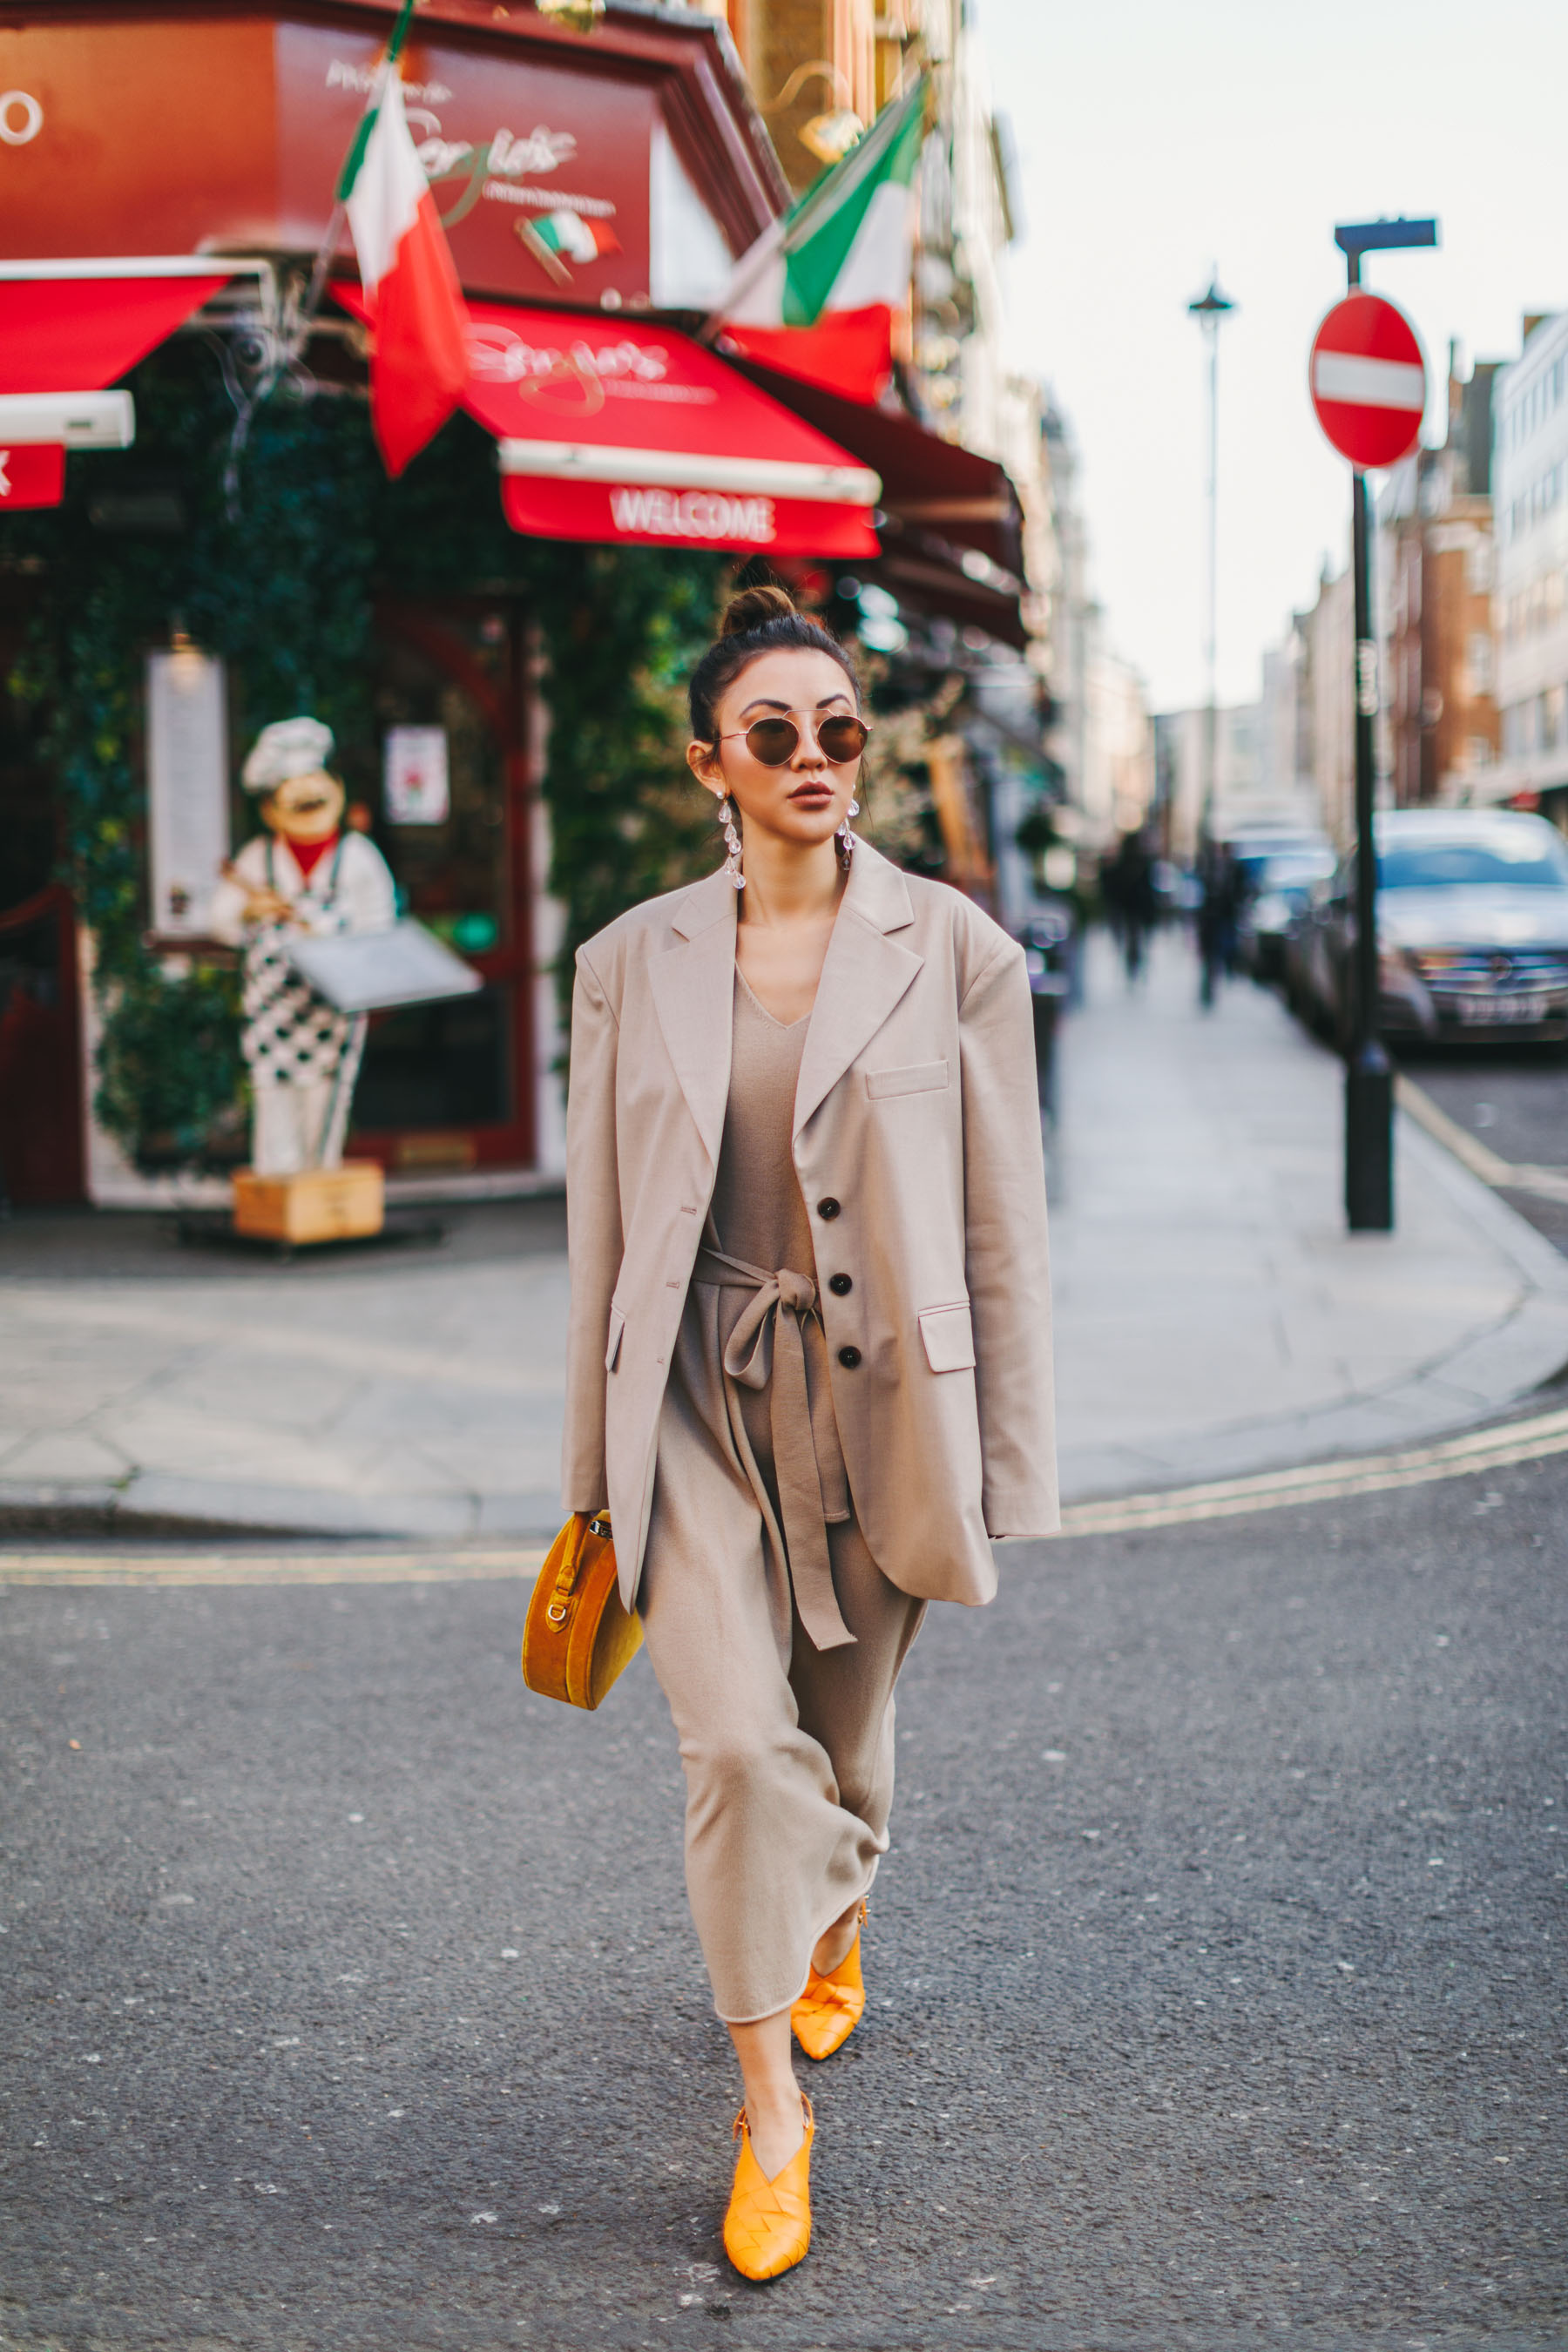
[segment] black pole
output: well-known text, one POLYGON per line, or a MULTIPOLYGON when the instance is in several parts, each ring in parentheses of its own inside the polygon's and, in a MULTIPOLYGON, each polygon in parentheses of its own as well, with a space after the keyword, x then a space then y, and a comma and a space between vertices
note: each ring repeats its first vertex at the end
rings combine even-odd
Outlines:
MULTIPOLYGON (((1374 728, 1378 707, 1378 668, 1370 596, 1370 507, 1365 475, 1353 473, 1352 547, 1354 609, 1355 784, 1357 844, 1356 934, 1350 1044, 1346 1060, 1346 1212, 1351 1231, 1393 1230, 1393 1073, 1378 1033, 1379 965, 1376 922, 1377 877, 1374 834, 1374 728)), ((1339 225, 1334 240, 1346 256, 1348 288, 1360 286, 1362 255, 1368 251, 1436 247, 1438 236, 1436 218, 1399 219, 1339 225)))
MULTIPOLYGON (((1384 1232, 1393 1230, 1393 1076, 1389 1058, 1378 1034, 1379 967, 1376 919, 1377 875, 1374 834, 1374 730, 1378 703, 1377 650, 1372 625, 1370 584, 1370 499, 1364 472, 1352 474, 1352 542, 1354 622, 1356 869, 1356 929, 1351 1043, 1346 1063, 1345 1204, 1350 1230, 1384 1232)), ((1359 254, 1349 256, 1349 283, 1359 284, 1359 254)))

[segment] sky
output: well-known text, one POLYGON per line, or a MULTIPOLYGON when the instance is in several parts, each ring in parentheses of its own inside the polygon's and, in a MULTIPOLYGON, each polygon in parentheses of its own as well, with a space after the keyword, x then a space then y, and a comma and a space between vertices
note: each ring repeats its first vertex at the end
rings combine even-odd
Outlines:
POLYGON ((1347 561, 1351 476, 1318 430, 1307 394, 1307 356, 1319 320, 1345 289, 1335 222, 1436 215, 1439 250, 1368 257, 1363 278, 1410 315, 1427 355, 1426 439, 1442 439, 1448 340, 1459 338, 1462 362, 1518 355, 1521 314, 1568 307, 1568 173, 1564 168, 1568 7, 1560 0, 969 0, 999 109, 1009 115, 1021 167, 1025 234, 1008 258, 1008 338, 1013 363, 1051 382, 1079 445, 1093 576, 1115 648, 1139 667, 1158 710, 1202 701, 1205 425, 1203 339, 1185 311, 1217 262, 1222 288, 1239 306, 1220 331, 1218 688, 1225 702, 1256 698, 1262 655, 1315 594, 1321 563, 1347 561))

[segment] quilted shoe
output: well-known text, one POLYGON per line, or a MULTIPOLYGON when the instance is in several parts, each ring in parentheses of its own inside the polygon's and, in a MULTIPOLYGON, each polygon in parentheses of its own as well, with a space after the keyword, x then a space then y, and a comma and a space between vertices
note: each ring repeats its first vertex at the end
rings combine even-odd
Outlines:
POLYGON ((801 2262, 808 2250, 811 2233, 809 2167, 815 2124, 811 2103, 803 2095, 805 2134, 802 2145, 773 2181, 766 2179, 754 2155, 743 2106, 735 2120, 734 2136, 741 2144, 723 2231, 725 2252, 736 2270, 750 2280, 763 2281, 776 2277, 801 2262))
POLYGON ((861 1969, 860 1936, 858 1930, 854 1945, 837 1967, 825 1975, 811 1968, 804 1992, 792 2007, 791 2019, 795 2035, 805 2053, 816 2062, 828 2058, 843 2045, 865 2011, 866 1997, 861 1969))

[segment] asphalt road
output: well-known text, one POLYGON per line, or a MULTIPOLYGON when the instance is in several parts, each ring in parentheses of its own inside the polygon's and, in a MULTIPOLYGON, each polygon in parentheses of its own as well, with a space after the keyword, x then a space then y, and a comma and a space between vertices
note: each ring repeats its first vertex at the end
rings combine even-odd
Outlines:
MULTIPOLYGON (((1506 1160, 1568 1171, 1568 1056, 1559 1053, 1475 1047, 1407 1056, 1408 1073, 1450 1118, 1506 1160)), ((1503 1196, 1561 1250, 1568 1255, 1568 1204, 1510 1188, 1503 1196)))
POLYGON ((516 1668, 523 1593, 509 1582, 160 1590, 13 1588, 0 1594, 0 1714, 5 1768, 3 2342, 28 2352, 116 2347, 1108 2347, 1536 2352, 1568 2341, 1563 2004, 1568 1454, 1478 1477, 1139 1535, 1080 1538, 1015 1558, 995 1609, 934 1612, 902 1686, 900 1801, 867 1938, 871 2011, 844 2054, 817 2073, 816 2247, 805 2268, 763 2289, 733 2277, 718 2244, 735 2086, 683 1908, 678 1765, 645 1661, 592 1718, 525 1696, 516 1668))

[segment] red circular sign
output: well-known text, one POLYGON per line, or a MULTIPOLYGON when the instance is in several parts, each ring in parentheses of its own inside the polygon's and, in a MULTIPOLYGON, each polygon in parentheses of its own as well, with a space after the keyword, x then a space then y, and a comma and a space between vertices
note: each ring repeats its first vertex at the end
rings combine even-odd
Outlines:
POLYGON ((1399 309, 1383 298, 1358 289, 1331 310, 1318 329, 1310 354, 1310 386, 1317 418, 1331 446, 1358 470, 1388 467, 1399 461, 1416 446, 1426 396, 1424 358, 1415 331, 1399 309))

